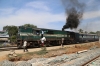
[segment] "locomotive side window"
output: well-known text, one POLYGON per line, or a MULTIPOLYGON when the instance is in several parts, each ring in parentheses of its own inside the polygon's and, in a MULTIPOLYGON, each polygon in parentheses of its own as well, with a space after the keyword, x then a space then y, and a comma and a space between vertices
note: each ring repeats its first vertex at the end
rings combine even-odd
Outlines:
POLYGON ((41 31, 40 29, 34 29, 34 27, 31 31, 32 34, 35 35, 40 35, 41 31))
POLYGON ((40 31, 38 30, 37 30, 33 32, 37 35, 40 35, 40 31))
POLYGON ((70 39, 70 37, 69 33, 67 37, 69 37, 70 39))
POLYGON ((85 36, 82 37, 85 38, 85 36))
POLYGON ((82 38, 81 34, 79 37, 80 38, 82 38))
POLYGON ((79 38, 83 38, 83 35, 81 34, 80 33, 79 38))
POLYGON ((47 34, 54 34, 53 31, 48 31, 47 34))
POLYGON ((36 31, 33 31, 33 34, 36 34, 36 31))

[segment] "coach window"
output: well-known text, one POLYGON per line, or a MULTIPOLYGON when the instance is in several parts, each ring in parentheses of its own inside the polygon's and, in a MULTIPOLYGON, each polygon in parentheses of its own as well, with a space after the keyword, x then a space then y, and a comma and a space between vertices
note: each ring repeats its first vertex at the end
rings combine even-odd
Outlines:
POLYGON ((95 38, 95 36, 92 37, 95 38))
POLYGON ((64 37, 68 37, 68 35, 64 34, 64 37))
POLYGON ((85 36, 82 37, 85 38, 85 36))
POLYGON ((84 39, 84 36, 83 37, 84 39))
POLYGON ((97 36, 94 37, 97 38, 97 36))
POLYGON ((79 37, 80 38, 82 38, 81 34, 79 37))
POLYGON ((69 37, 70 37, 69 33, 68 36, 69 37))
POLYGON ((48 31, 47 34, 53 34, 53 31, 48 31))

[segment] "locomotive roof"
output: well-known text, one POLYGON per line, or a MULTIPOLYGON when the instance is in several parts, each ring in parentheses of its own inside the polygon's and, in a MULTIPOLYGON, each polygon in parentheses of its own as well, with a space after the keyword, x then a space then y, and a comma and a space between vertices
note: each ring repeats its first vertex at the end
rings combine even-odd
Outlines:
MULTIPOLYGON (((52 30, 59 31, 63 31, 61 30, 52 29, 44 28, 37 28, 41 30, 43 29, 46 30, 52 30)), ((68 32, 72 32, 74 31, 65 31, 68 32)), ((74 32, 74 33, 75 33, 76 32, 74 32)))
MULTIPOLYGON (((42 30, 42 29, 46 30, 50 30, 59 31, 63 31, 61 30, 52 29, 44 28, 33 28, 31 29, 38 30, 42 30)), ((77 33, 79 32, 67 31, 65 32, 77 33)), ((89 35, 98 35, 96 34, 86 34, 89 35)), ((78 33, 80 34, 84 34, 85 36, 85 33, 78 33)), ((26 27, 22 26, 18 26, 21 27, 22 27, 26 28, 26 27)), ((27 27, 27 28, 31 28, 32 27, 27 27)))
MULTIPOLYGON (((50 30, 59 31, 63 31, 61 30, 52 29, 44 28, 32 28, 33 30, 50 30)), ((64 31, 67 32, 75 33, 77 32, 69 31, 64 31)), ((32 27, 30 27, 18 26, 21 27, 26 28, 30 28, 32 27)))
POLYGON ((91 35, 98 35, 96 34, 90 34, 82 33, 78 33, 80 34, 91 35))

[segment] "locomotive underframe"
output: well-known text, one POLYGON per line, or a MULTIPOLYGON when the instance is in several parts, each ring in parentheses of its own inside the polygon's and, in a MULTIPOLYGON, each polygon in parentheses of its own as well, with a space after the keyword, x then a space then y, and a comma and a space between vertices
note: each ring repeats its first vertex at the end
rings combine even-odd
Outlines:
MULTIPOLYGON (((47 46, 58 46, 62 44, 66 45, 70 44, 75 43, 75 40, 67 39, 69 38, 64 38, 64 40, 63 40, 60 38, 53 39, 51 38, 52 39, 47 39, 44 44, 47 46)), ((28 47, 41 47, 41 40, 30 40, 28 39, 26 40, 28 44, 28 47)), ((24 40, 22 39, 18 39, 17 42, 17 46, 18 48, 22 48, 23 46, 23 44, 24 40)))

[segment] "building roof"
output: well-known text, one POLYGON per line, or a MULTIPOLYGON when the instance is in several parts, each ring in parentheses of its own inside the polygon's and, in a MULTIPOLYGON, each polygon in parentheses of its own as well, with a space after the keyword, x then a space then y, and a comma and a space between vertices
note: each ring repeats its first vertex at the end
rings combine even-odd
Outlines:
POLYGON ((5 38, 3 37, 8 38, 9 37, 8 32, 2 31, 0 31, 0 38, 5 38))

